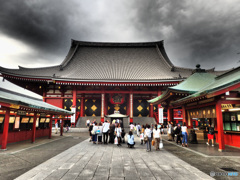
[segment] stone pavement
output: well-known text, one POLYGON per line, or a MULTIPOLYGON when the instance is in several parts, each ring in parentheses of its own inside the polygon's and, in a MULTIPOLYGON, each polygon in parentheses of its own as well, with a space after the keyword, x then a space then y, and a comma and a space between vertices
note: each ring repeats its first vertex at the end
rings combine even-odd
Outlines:
POLYGON ((146 152, 146 147, 141 145, 140 146, 139 138, 136 138, 136 148, 132 149, 127 148, 127 144, 124 144, 120 147, 111 144, 105 145, 92 144, 86 140, 74 146, 52 158, 39 165, 17 178, 17 180, 36 179, 44 179, 48 180, 53 179, 60 179, 65 180, 69 179, 98 180, 124 180, 146 179, 150 180, 155 179, 162 179, 166 180, 171 179, 195 179, 214 179, 206 174, 163 149, 160 151, 155 151, 153 148, 151 152, 146 152))

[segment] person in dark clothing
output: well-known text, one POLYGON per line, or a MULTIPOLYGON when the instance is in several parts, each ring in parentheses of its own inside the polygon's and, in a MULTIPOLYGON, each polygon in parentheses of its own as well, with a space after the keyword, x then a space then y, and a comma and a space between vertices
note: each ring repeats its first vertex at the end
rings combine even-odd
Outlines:
POLYGON ((122 130, 121 137, 122 143, 125 143, 125 132, 123 128, 122 130))
POLYGON ((174 125, 172 121, 171 123, 172 127, 171 125, 172 131, 171 129, 172 134, 171 132, 172 140, 173 142, 174 140, 175 134, 174 129, 174 125))
POLYGON ((93 128, 93 123, 90 123, 89 130, 90 139, 89 142, 93 141, 92 140, 92 133, 91 132, 93 128))
POLYGON ((176 130, 175 128, 174 134, 178 135, 177 136, 176 142, 178 145, 178 141, 181 145, 181 126, 182 125, 178 124, 176 130))
POLYGON ((214 127, 210 126, 212 125, 210 123, 206 129, 207 133, 208 131, 208 142, 205 143, 208 145, 210 145, 210 141, 212 141, 212 146, 214 146, 214 127))
POLYGON ((114 135, 115 129, 115 124, 112 123, 110 126, 109 134, 110 138, 109 139, 109 143, 113 144, 114 142, 114 137, 115 139, 114 135))

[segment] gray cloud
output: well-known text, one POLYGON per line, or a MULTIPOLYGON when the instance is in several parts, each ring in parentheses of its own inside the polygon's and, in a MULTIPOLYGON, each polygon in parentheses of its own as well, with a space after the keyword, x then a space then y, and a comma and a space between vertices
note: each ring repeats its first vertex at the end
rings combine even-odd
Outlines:
POLYGON ((229 1, 218 0, 214 0, 206 2, 198 0, 194 1, 152 0, 135 0, 131 1, 127 0, 118 0, 114 1, 110 0, 100 1, 92 0, 82 0, 84 1, 70 0, 66 1, 62 0, 21 0, 23 1, 14 0, 8 1, 0 0, 0 32, 6 35, 19 40, 29 45, 34 49, 36 53, 22 56, 22 64, 29 62, 33 59, 39 59, 38 65, 41 58, 45 63, 54 64, 59 64, 63 60, 67 53, 70 43, 71 38, 79 40, 94 41, 109 41, 126 42, 151 41, 164 40, 167 53, 174 64, 178 66, 184 66, 194 68, 197 63, 202 64, 202 67, 207 68, 227 69, 240 65, 237 62, 240 58, 237 54, 240 50, 240 6, 238 2, 233 0, 229 1))

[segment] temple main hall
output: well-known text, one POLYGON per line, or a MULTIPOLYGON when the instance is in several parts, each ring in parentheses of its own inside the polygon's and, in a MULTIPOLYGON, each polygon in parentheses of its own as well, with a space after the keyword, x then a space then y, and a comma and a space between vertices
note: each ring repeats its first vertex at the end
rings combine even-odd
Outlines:
MULTIPOLYGON (((75 117, 70 121, 77 124, 77 120, 89 117, 97 118, 103 120, 109 115, 118 112, 129 117, 129 122, 136 122, 133 120, 145 117, 154 118, 157 122, 159 119, 159 111, 163 106, 150 104, 146 101, 161 95, 169 87, 179 84, 193 73, 193 69, 175 66, 168 57, 164 47, 164 41, 136 43, 116 43, 94 42, 87 42, 72 40, 70 49, 66 57, 61 64, 54 66, 30 68, 20 67, 17 69, 11 69, 0 67, 0 72, 3 78, 17 85, 39 94, 43 97, 43 101, 61 108, 75 112, 75 117)), ((221 71, 214 71, 214 69, 208 69, 207 72, 218 75, 222 73, 221 71)), ((174 114, 174 118, 181 117, 181 110, 177 110, 174 114)), ((167 111, 167 104, 164 108, 163 114, 167 111)), ((168 118, 164 115, 165 120, 168 118)))

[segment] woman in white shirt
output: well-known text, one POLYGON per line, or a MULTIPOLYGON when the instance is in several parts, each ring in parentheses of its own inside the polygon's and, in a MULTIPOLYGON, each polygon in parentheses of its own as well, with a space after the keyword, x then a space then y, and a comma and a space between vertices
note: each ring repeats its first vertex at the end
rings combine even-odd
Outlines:
POLYGON ((133 131, 129 131, 128 140, 128 147, 133 148, 135 144, 134 140, 134 136, 132 132, 133 131))
POLYGON ((187 127, 185 121, 182 127, 181 126, 182 136, 182 146, 185 147, 183 146, 188 147, 187 141, 188 135, 187 127))
POLYGON ((115 134, 118 140, 118 142, 117 146, 121 146, 121 142, 120 144, 121 138, 121 134, 122 130, 120 124, 121 123, 118 123, 116 128, 115 129, 115 134))
POLYGON ((151 135, 152 132, 150 128, 150 125, 146 125, 146 130, 145 128, 144 136, 148 138, 148 141, 146 142, 147 146, 147 152, 151 151, 151 144, 152 140, 151 135))
POLYGON ((97 123, 95 122, 96 123, 92 123, 94 124, 93 129, 92 131, 95 133, 92 133, 92 138, 93 144, 96 144, 97 139, 97 135, 96 132, 98 129, 97 123))
POLYGON ((160 126, 159 129, 157 124, 155 124, 155 128, 153 130, 153 137, 155 140, 155 147, 156 151, 157 151, 161 150, 159 148, 160 139, 161 137, 160 126))

